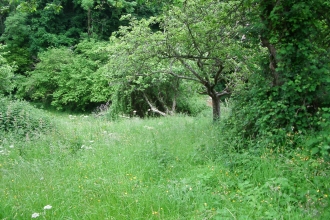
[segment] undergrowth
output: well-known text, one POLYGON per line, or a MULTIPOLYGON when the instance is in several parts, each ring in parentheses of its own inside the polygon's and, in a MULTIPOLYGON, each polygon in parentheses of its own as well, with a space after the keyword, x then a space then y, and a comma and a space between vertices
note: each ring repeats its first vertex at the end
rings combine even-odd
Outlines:
POLYGON ((41 110, 35 108, 28 103, 24 101, 11 100, 8 98, 0 96, 0 134, 4 135, 6 133, 13 135, 20 138, 24 137, 28 139, 33 136, 37 136, 41 133, 48 132, 54 128, 51 118, 47 114, 41 110))
POLYGON ((250 151, 241 145, 237 154, 237 146, 245 143, 237 141, 229 143, 226 136, 231 134, 221 125, 212 123, 210 115, 195 117, 179 116, 153 119, 130 118, 112 122, 86 115, 53 115, 57 130, 51 130, 47 133, 40 133, 37 140, 18 139, 8 134, 1 136, 0 149, 0 219, 29 219, 33 217, 44 219, 326 219, 330 218, 329 205, 330 188, 329 183, 329 161, 313 156, 308 148, 302 146, 290 151, 284 146, 269 148, 264 145, 250 151))

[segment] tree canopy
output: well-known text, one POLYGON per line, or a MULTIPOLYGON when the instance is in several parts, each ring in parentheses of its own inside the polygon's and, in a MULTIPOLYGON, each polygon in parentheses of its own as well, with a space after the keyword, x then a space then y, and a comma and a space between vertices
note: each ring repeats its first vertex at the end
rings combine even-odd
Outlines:
POLYGON ((213 103, 213 120, 221 119, 220 103, 225 99, 230 99, 232 113, 226 123, 242 137, 257 138, 261 136, 271 136, 280 141, 290 132, 303 133, 322 129, 329 118, 329 84, 330 80, 329 45, 330 39, 328 10, 330 6, 330 2, 322 0, 309 1, 237 0, 170 0, 166 1, 134 0, 100 0, 50 1, 39 0, 25 1, 1 1, 0 6, 0 42, 5 45, 1 57, 2 79, 2 91, 11 92, 17 97, 52 105, 63 110, 73 109, 82 111, 93 108, 103 103, 110 103, 112 115, 127 114, 135 114, 142 117, 149 115, 170 115, 176 112, 189 112, 191 100, 201 94, 210 96, 213 103), (6 86, 9 81, 17 87, 6 86))
MULTIPOLYGON (((183 7, 173 6, 159 19, 154 18, 139 21, 133 18, 128 27, 123 27, 112 37, 109 52, 110 56, 108 66, 109 75, 115 80, 121 78, 135 85, 133 91, 142 90, 157 84, 155 80, 171 81, 173 77, 177 80, 190 80, 198 83, 200 88, 199 92, 211 96, 213 103, 213 120, 220 118, 220 98, 231 93, 237 85, 242 83, 250 75, 250 70, 246 64, 250 57, 255 55, 248 42, 243 40, 239 30, 245 26, 244 21, 237 21, 238 14, 234 10, 238 5, 232 2, 228 3, 221 3, 214 1, 187 1, 183 7), (151 27, 156 24, 160 25, 159 30, 153 31, 151 27)), ((140 93, 140 99, 144 99, 152 109, 156 109, 150 102, 146 94, 140 93)), ((178 89, 174 88, 166 92, 174 91, 178 89)), ((163 104, 163 109, 170 109, 163 104)), ((128 86, 124 86, 126 94, 128 86)), ((172 81, 171 85, 177 85, 172 81)), ((120 97, 126 96, 120 93, 120 97)), ((162 98, 158 97, 159 102, 162 98)), ((161 94, 157 92, 153 94, 161 94)))

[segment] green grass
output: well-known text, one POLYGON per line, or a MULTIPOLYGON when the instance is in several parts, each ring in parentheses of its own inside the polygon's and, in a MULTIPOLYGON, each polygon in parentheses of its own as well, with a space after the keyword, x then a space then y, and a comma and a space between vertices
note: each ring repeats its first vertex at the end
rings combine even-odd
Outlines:
POLYGON ((303 149, 285 152, 281 150, 275 151, 265 148, 258 152, 248 151, 237 153, 224 142, 225 132, 221 132, 223 127, 212 123, 210 114, 194 118, 185 116, 150 119, 133 118, 112 122, 90 116, 53 115, 51 120, 56 121, 57 129, 50 130, 47 134, 41 134, 36 137, 18 139, 8 134, 0 138, 0 219, 31 219, 32 213, 40 213, 39 219, 181 219, 330 219, 329 202, 330 191, 329 182, 329 164, 323 160, 308 158, 303 149), (45 205, 51 205, 52 209, 44 210, 45 205))

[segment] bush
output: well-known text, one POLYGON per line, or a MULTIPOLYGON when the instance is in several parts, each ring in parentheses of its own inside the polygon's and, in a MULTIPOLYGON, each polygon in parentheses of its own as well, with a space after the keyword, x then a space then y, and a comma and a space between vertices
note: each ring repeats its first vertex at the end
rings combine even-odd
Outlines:
POLYGON ((181 113, 185 113, 191 116, 196 116, 200 114, 202 112, 208 109, 210 109, 210 106, 207 106, 206 96, 195 95, 193 96, 188 97, 183 97, 178 100, 177 107, 177 111, 181 113))
POLYGON ((24 101, 13 101, 5 97, 0 97, 0 134, 8 133, 12 133, 17 134, 20 136, 33 136, 39 133, 48 131, 53 128, 53 124, 49 116, 48 116, 41 110, 37 109, 33 107, 28 103, 24 101))
POLYGON ((110 95, 108 82, 101 72, 96 72, 102 64, 102 60, 104 60, 105 53, 97 52, 98 47, 102 47, 102 43, 95 44, 94 48, 87 42, 81 42, 77 47, 76 51, 71 48, 52 48, 44 52, 39 54, 40 61, 37 65, 35 70, 28 73, 26 80, 18 89, 18 97, 29 99, 37 102, 41 102, 45 105, 51 105, 60 110, 83 111, 91 109, 99 103, 108 102, 110 95))

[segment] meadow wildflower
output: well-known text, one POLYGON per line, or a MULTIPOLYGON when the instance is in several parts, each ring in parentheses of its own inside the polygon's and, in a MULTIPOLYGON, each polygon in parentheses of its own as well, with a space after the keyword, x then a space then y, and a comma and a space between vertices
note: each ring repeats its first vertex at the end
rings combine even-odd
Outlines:
POLYGON ((52 206, 50 205, 46 205, 44 208, 44 210, 48 210, 52 208, 52 206))
POLYGON ((143 127, 149 130, 155 129, 153 128, 155 127, 146 126, 143 127))
POLYGON ((36 218, 40 216, 40 214, 38 213, 33 213, 32 216, 32 218, 36 218))

